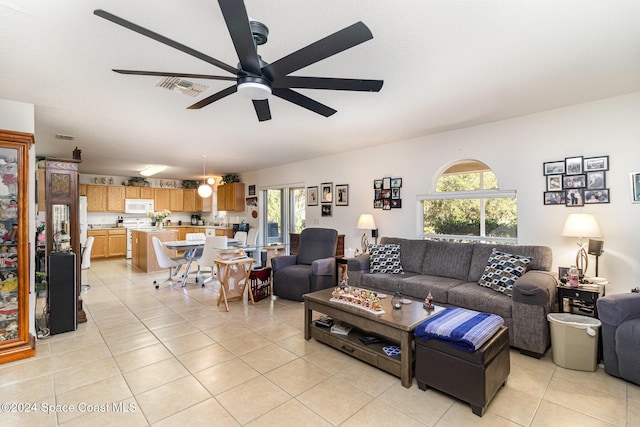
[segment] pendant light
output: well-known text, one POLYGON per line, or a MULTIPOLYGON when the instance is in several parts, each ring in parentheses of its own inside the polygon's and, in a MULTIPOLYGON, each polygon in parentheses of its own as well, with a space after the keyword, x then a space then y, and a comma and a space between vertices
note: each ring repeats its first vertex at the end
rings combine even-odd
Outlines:
POLYGON ((203 161, 203 183, 199 186, 197 191, 199 196, 203 198, 207 198, 211 196, 213 191, 210 185, 207 184, 206 175, 206 167, 205 165, 206 155, 202 155, 203 161))

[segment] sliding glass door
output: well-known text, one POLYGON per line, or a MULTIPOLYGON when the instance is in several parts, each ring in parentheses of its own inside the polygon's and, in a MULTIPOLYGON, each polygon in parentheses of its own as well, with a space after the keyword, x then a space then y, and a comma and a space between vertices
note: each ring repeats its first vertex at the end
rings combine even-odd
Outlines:
POLYGON ((289 233, 299 233, 305 226, 305 205, 306 195, 304 187, 281 187, 279 188, 271 188, 263 190, 264 210, 263 215, 264 221, 263 228, 265 231, 265 244, 289 243, 289 233))

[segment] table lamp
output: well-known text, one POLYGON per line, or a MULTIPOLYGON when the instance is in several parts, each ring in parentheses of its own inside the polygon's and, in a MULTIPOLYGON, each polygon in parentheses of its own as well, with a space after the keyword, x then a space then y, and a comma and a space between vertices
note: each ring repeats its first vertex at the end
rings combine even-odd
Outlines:
MULTIPOLYGON (((378 231, 376 227, 375 220, 371 214, 361 214, 357 223, 357 228, 365 230, 371 230, 372 235, 375 239, 375 243, 377 244, 378 231)), ((362 249, 363 254, 368 252, 368 239, 365 231, 363 234, 361 241, 362 249)))
POLYGON ((601 232, 597 222, 593 214, 579 213, 569 214, 566 220, 562 232, 562 236, 571 237, 578 237, 579 239, 577 244, 579 247, 576 257, 576 266, 581 270, 583 275, 586 275, 586 271, 588 267, 588 255, 585 249, 584 238, 592 238, 601 237, 601 232))

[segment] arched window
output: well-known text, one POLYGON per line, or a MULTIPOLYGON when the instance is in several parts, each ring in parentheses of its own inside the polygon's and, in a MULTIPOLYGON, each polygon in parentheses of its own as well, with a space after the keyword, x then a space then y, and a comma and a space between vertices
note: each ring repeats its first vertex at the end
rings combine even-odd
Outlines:
POLYGON ((423 221, 422 228, 424 238, 432 238, 462 241, 476 241, 510 243, 517 244, 517 201, 515 191, 504 191, 500 189, 495 175, 488 166, 478 161, 469 160, 458 162, 445 170, 437 181, 435 194, 419 196, 423 206, 423 221))

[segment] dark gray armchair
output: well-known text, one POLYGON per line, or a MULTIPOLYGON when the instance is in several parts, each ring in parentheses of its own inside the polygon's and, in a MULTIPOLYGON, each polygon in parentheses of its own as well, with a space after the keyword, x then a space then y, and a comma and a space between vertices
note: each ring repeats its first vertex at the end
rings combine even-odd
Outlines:
POLYGON ((338 233, 335 229, 317 228, 305 228, 299 236, 299 246, 297 255, 290 255, 275 257, 271 259, 273 275, 273 287, 274 295, 287 299, 299 301, 303 300, 302 295, 308 293, 334 286, 336 282, 336 272, 335 255, 338 237, 338 233))
POLYGON ((640 385, 640 363, 638 363, 640 352, 640 293, 627 293, 625 294, 616 294, 603 297, 597 300, 597 306, 599 317, 602 323, 602 332, 604 368, 607 373, 624 379, 640 385))

